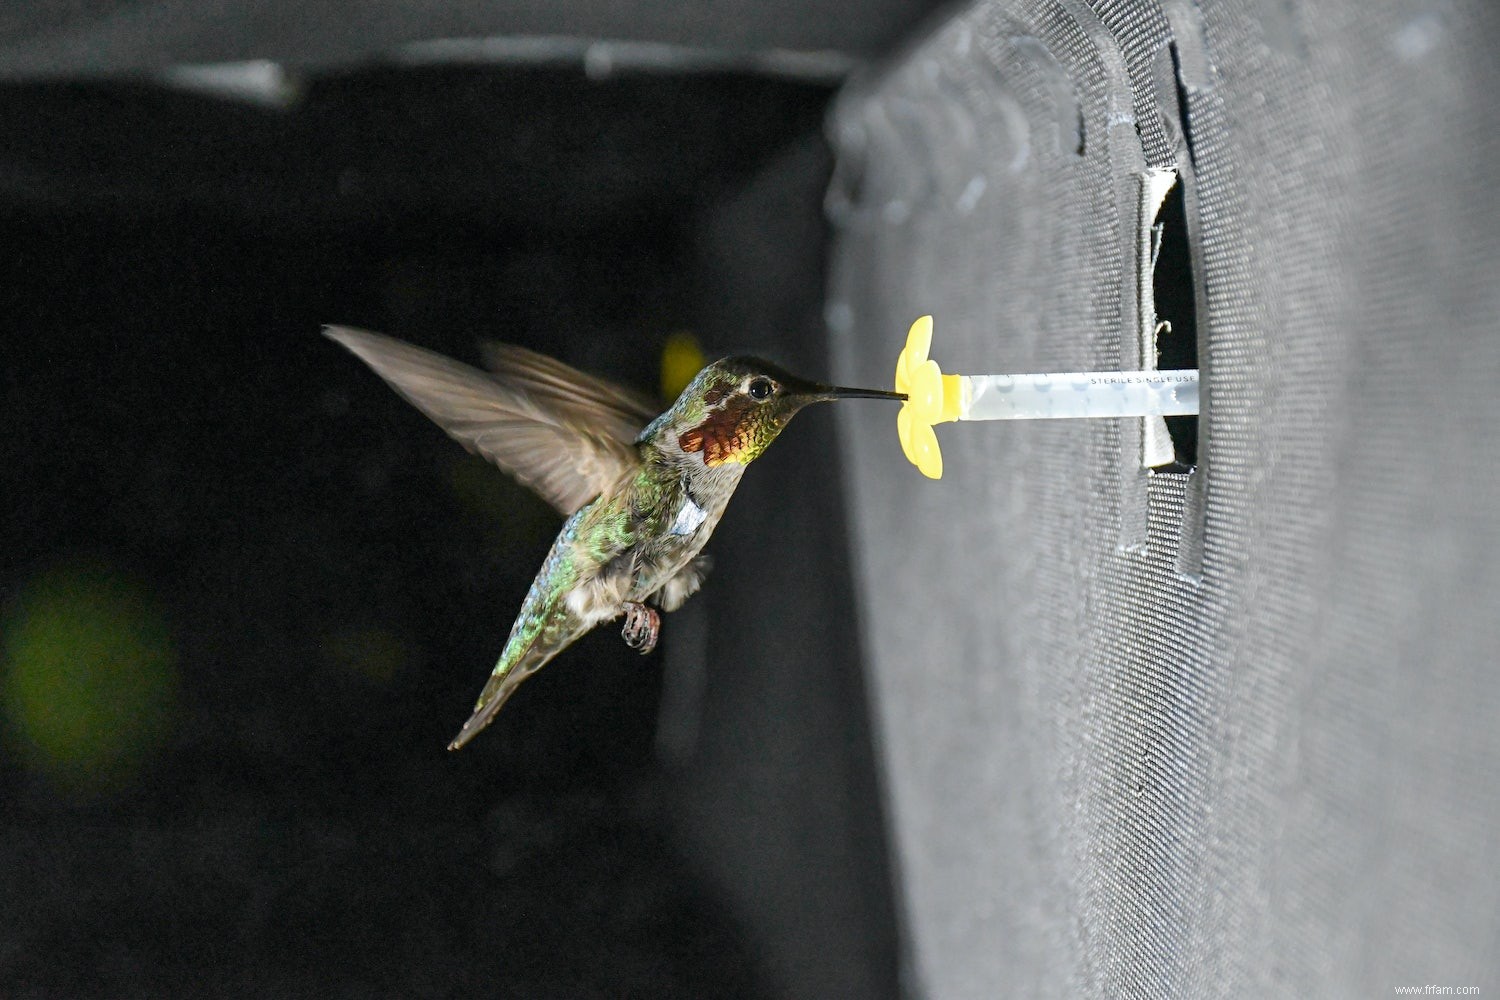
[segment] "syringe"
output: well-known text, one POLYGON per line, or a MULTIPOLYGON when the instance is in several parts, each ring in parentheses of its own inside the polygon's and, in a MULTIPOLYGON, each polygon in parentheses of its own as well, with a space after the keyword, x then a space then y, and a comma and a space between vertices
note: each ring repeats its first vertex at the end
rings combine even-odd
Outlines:
POLYGON ((962 396, 959 419, 980 420, 1191 415, 1199 413, 1197 369, 1161 371, 1073 372, 1068 373, 961 376, 962 396))
POLYGON ((927 358, 932 336, 932 316, 923 316, 913 323, 896 368, 895 387, 909 396, 898 415, 898 432, 905 455, 929 478, 941 478, 942 462, 933 424, 957 420, 1037 419, 1194 415, 1199 412, 1199 372, 1195 369, 1163 371, 1126 371, 1029 374, 944 375, 936 362, 927 358))

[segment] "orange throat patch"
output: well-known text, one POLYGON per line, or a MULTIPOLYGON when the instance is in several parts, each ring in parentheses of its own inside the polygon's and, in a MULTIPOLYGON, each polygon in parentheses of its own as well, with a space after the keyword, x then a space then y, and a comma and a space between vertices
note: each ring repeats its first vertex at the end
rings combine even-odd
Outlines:
POLYGON ((689 453, 703 452, 704 464, 711 467, 731 463, 745 464, 757 457, 764 445, 757 447, 759 435, 755 434, 753 421, 748 419, 747 406, 734 401, 711 413, 703 423, 686 431, 678 437, 678 443, 682 450, 689 453))

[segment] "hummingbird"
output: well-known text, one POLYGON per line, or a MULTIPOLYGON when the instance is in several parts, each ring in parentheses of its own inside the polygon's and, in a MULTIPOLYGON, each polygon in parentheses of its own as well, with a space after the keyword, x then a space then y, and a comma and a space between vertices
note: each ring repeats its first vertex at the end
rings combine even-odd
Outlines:
POLYGON ((486 372, 384 335, 342 326, 327 326, 323 333, 355 354, 394 389, 471 452, 477 452, 553 505, 566 520, 526 595, 502 651, 467 721, 448 747, 457 751, 487 725, 519 685, 580 637, 602 623, 623 618, 622 638, 642 655, 654 649, 660 634, 660 613, 675 611, 702 586, 711 562, 703 552, 748 464, 764 452, 796 413, 809 404, 853 397, 905 400, 898 392, 824 385, 800 378, 767 361, 747 356, 727 357, 705 366, 664 413, 643 396, 522 347, 499 343, 484 345, 486 372))

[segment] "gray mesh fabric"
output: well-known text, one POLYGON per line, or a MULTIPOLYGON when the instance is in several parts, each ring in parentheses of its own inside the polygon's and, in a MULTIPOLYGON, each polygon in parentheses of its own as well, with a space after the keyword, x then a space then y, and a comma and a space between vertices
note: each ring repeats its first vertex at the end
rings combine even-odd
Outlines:
POLYGON ((936 28, 891 65, 846 91, 829 124, 840 162, 828 205, 838 234, 828 313, 841 380, 887 384, 908 323, 924 311, 937 317, 933 354, 949 372, 1036 371, 1131 366, 1138 357, 1138 175, 1150 165, 1183 169, 1199 293, 1197 323, 1207 399, 1195 472, 1144 473, 1136 421, 945 425, 939 431, 948 471, 935 484, 901 459, 893 425, 842 413, 855 557, 913 994, 946 998, 1013 996, 1375 996, 1412 983, 1500 989, 1500 676, 1500 393, 1500 114, 1496 8, 1475 2, 1171 3, 1020 0, 977 3, 936 28))

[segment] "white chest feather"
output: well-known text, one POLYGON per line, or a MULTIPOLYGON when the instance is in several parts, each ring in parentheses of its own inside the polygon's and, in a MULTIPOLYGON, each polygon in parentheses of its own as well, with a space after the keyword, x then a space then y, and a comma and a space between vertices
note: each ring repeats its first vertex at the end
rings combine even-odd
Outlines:
POLYGON ((567 593, 564 599, 567 609, 580 620, 586 629, 618 616, 621 603, 626 599, 632 578, 624 572, 585 579, 567 593))
POLYGON ((669 530, 670 535, 683 536, 690 535, 700 527, 707 518, 707 512, 693 501, 690 497, 685 497, 672 525, 669 530))

